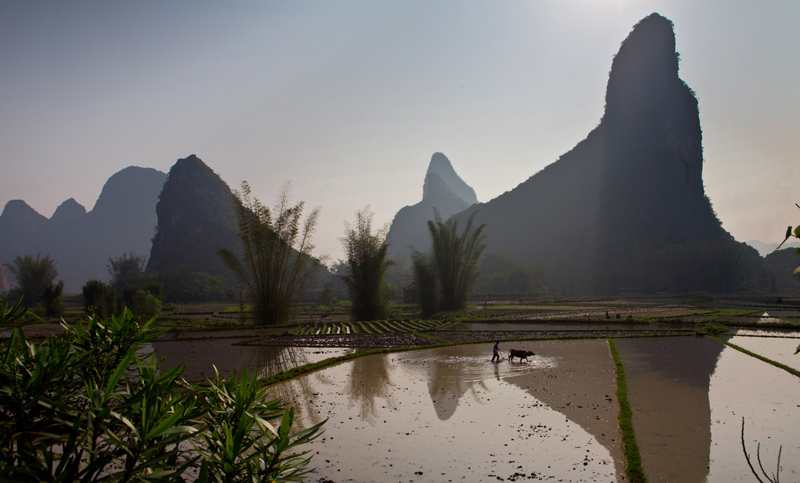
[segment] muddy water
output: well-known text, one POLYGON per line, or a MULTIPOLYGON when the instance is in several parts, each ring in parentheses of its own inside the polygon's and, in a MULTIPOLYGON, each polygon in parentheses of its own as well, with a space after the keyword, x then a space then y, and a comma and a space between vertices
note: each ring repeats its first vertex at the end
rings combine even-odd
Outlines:
POLYGON ((201 382, 214 378, 214 367, 224 376, 229 376, 235 371, 240 372, 246 368, 252 373, 257 370, 260 378, 267 377, 303 365, 346 354, 353 351, 352 349, 332 348, 308 348, 265 346, 243 346, 236 343, 249 339, 224 338, 218 339, 208 338, 204 339, 157 341, 152 344, 158 357, 165 357, 163 368, 168 369, 180 363, 185 366, 184 378, 191 382, 201 382))
POLYGON ((309 480, 329 479, 333 481, 407 481, 420 482, 508 480, 535 478, 569 481, 616 481, 621 459, 614 395, 614 371, 605 341, 552 341, 521 344, 537 353, 528 363, 490 363, 491 345, 469 345, 359 358, 274 387, 274 397, 279 395, 295 406, 302 427, 328 418, 324 437, 313 443, 315 472, 309 480))
POLYGON ((625 369, 629 400, 632 408, 634 430, 642 458, 645 473, 650 482, 703 482, 708 472, 709 450, 711 437, 708 392, 710 378, 723 345, 710 339, 698 339, 691 337, 674 337, 670 338, 622 339, 615 340, 625 369))
MULTIPOLYGON (((439 481, 520 480, 532 477, 568 481, 614 481, 622 479, 613 365, 604 340, 503 342, 500 349, 528 349, 537 353, 527 364, 490 364, 491 344, 443 348, 360 358, 270 388, 271 397, 280 397, 296 408, 301 428, 329 418, 324 438, 313 443, 315 473, 308 481, 439 481)), ((800 378, 712 340, 687 337, 615 340, 625 366, 637 438, 649 481, 711 482, 754 481, 742 452, 740 433, 744 416, 746 445, 754 459, 759 442, 765 470, 774 472, 781 446, 781 481, 800 481, 800 378)), ((166 364, 185 363, 189 379, 202 380, 213 375, 212 363, 225 374, 248 367, 264 376, 352 351, 348 349, 292 348, 235 345, 235 338, 155 342, 156 353, 167 357, 166 364)), ((741 331, 729 341, 794 368, 800 367, 800 354, 794 354, 800 339, 797 332, 741 331)))

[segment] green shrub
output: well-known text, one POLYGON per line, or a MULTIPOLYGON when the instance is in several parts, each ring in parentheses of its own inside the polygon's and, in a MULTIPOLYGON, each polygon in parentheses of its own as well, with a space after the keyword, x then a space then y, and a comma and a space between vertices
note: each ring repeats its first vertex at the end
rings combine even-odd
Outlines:
POLYGON ((705 322, 698 325, 696 331, 697 335, 706 335, 715 336, 727 333, 730 328, 726 326, 715 322, 705 322))
MULTIPOLYGON (((0 481, 182 481, 190 468, 198 471, 195 481, 297 481, 307 472, 308 452, 296 452, 298 447, 319 436, 322 423, 292 435, 293 413, 278 400, 267 401, 265 388, 245 373, 226 379, 219 376, 207 388, 189 384, 182 379, 183 366, 162 370, 154 354, 141 354, 143 346, 161 334, 148 330, 154 319, 144 322, 125 308, 120 316, 90 318, 85 326, 79 322, 74 329, 66 326, 62 337, 51 337, 38 345, 28 342, 20 329, 13 329, 11 337, 0 346, 0 481)), ((25 315, 19 303, 13 306, 0 303, 0 327, 25 315)))
POLYGON ((160 300, 150 292, 140 289, 133 294, 131 307, 130 308, 133 312, 147 318, 152 318, 157 316, 160 314, 162 305, 160 300))
POLYGON ((45 287, 41 299, 43 304, 45 315, 53 317, 60 317, 64 314, 65 306, 63 299, 63 292, 64 282, 60 281, 56 283, 49 282, 45 287))

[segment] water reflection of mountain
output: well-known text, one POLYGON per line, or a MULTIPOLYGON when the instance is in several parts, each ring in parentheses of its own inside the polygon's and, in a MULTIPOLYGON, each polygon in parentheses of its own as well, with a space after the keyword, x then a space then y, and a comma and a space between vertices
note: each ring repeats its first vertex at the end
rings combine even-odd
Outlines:
POLYGON ((393 406, 390 395, 391 380, 389 376, 388 359, 385 355, 359 357, 350 363, 351 371, 349 379, 348 392, 350 399, 350 407, 357 403, 360 407, 360 417, 374 426, 378 414, 376 402, 376 398, 388 398, 388 406, 393 406))
POLYGON ((708 475, 711 439, 711 411, 709 401, 710 380, 724 346, 714 340, 683 337, 669 338, 621 339, 615 341, 625 368, 629 399, 633 410, 633 423, 646 474, 663 476, 663 481, 704 481, 708 475))
POLYGON ((479 389, 488 391, 484 382, 478 378, 474 377, 474 348, 467 346, 458 346, 452 348, 448 348, 446 352, 447 357, 435 358, 428 370, 428 383, 429 393, 438 418, 443 421, 451 418, 455 412, 462 397, 468 392, 472 393, 476 402, 483 400, 477 393, 479 389))

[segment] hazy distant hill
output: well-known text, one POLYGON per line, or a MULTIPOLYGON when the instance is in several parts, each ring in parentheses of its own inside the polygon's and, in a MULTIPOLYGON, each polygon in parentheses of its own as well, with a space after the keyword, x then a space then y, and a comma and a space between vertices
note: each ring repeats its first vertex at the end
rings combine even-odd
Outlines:
MULTIPOLYGON (((744 242, 757 250, 762 257, 766 257, 777 249, 779 245, 778 243, 767 243, 757 240, 751 240, 746 242, 744 242)), ((781 248, 795 247, 794 248, 800 247, 800 242, 796 241, 786 241, 781 248)))
POLYGON ((241 241, 238 236, 238 224, 234 204, 234 196, 228 185, 198 157, 192 155, 177 161, 170 170, 157 204, 158 225, 150 253, 148 271, 163 274, 180 269, 192 272, 201 272, 229 277, 230 273, 217 253, 218 249, 223 247, 235 252, 240 251, 241 241))
POLYGON ((459 177, 448 158, 444 154, 436 152, 432 157, 424 180, 422 201, 414 205, 404 207, 396 214, 387 236, 387 241, 390 245, 389 250, 389 258, 401 255, 409 256, 411 248, 423 251, 427 250, 429 244, 427 226, 427 221, 433 219, 433 209, 437 208, 442 218, 446 219, 478 202, 475 191, 459 177))
POLYGON ((775 289, 781 290, 788 289, 797 289, 800 285, 800 275, 793 275, 794 270, 800 265, 800 257, 797 253, 797 246, 789 248, 782 248, 781 250, 773 251, 765 256, 765 263, 769 271, 774 277, 775 289))
POLYGON ((479 211, 478 222, 487 224, 489 252, 511 249, 522 259, 546 267, 552 289, 601 292, 636 291, 731 290, 742 267, 757 254, 752 248, 737 243, 721 226, 704 191, 702 178, 703 156, 698 104, 693 91, 678 77, 678 61, 672 22, 655 13, 638 22, 613 59, 607 87, 605 113, 599 125, 570 151, 514 189, 486 203, 476 205, 457 216, 462 224, 471 211, 479 211))
POLYGON ((84 207, 71 198, 60 205, 50 219, 42 216, 21 200, 12 200, 7 203, 0 218, 0 258, 10 264, 15 256, 40 253, 44 255, 48 254, 57 262, 58 278, 65 280, 65 292, 78 292, 86 281, 92 278, 107 280, 108 274, 106 265, 109 257, 116 257, 128 252, 146 255, 150 250, 151 239, 156 221, 155 206, 166 176, 163 172, 150 168, 128 167, 112 175, 107 181, 93 209, 87 213, 84 207))
POLYGON ((10 264, 15 256, 35 252, 40 249, 42 241, 47 237, 49 224, 48 219, 37 212, 22 200, 10 200, 6 204, 0 218, 0 257, 10 264))

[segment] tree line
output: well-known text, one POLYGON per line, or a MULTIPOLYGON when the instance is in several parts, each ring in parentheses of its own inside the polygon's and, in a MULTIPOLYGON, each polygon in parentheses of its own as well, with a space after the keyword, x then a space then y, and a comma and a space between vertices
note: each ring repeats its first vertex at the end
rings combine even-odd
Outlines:
MULTIPOLYGON (((320 211, 317 207, 304 217, 304 202, 291 202, 288 183, 280 193, 274 207, 267 207, 253 195, 249 183, 243 182, 233 199, 238 223, 241 251, 219 248, 219 256, 240 284, 239 295, 253 306, 253 318, 261 325, 287 324, 293 319, 305 284, 325 268, 321 260, 313 257, 313 237, 320 211)), ((435 209, 427 224, 430 246, 429 252, 414 251, 411 255, 413 284, 407 289, 416 293, 423 317, 429 317, 438 312, 463 309, 472 293, 541 293, 547 291, 544 269, 517 264, 514 253, 503 252, 480 259, 486 247, 485 224, 476 225, 474 212, 461 230, 456 219, 443 220, 435 209)), ((686 292, 691 291, 730 292, 740 288, 731 282, 748 269, 739 252, 733 247, 702 243, 691 243, 659 248, 636 249, 630 252, 628 267, 613 267, 604 274, 617 285, 606 284, 613 292, 686 292)), ((84 285, 82 293, 86 311, 102 316, 119 315, 125 306, 145 316, 157 316, 165 298, 164 281, 170 288, 207 293, 210 301, 231 297, 235 282, 200 273, 174 273, 158 276, 145 272, 146 257, 132 253, 108 259, 110 283, 92 279, 84 285)), ((344 236, 340 239, 346 258, 334 266, 346 285, 350 301, 351 319, 356 321, 381 320, 389 317, 386 274, 395 262, 387 258, 387 224, 377 229, 373 225, 374 213, 367 207, 356 212, 353 222, 345 222, 344 236)), ((53 258, 38 255, 17 256, 7 268, 17 279, 19 290, 6 298, 20 297, 24 305, 50 317, 63 314, 63 282, 56 282, 58 272, 53 258)), ((569 268, 563 266, 561 277, 569 281, 569 268)), ((789 226, 786 239, 799 234, 789 226)), ((182 296, 168 292, 166 299, 178 299, 182 296)), ((331 298, 329 285, 322 297, 331 298)))

